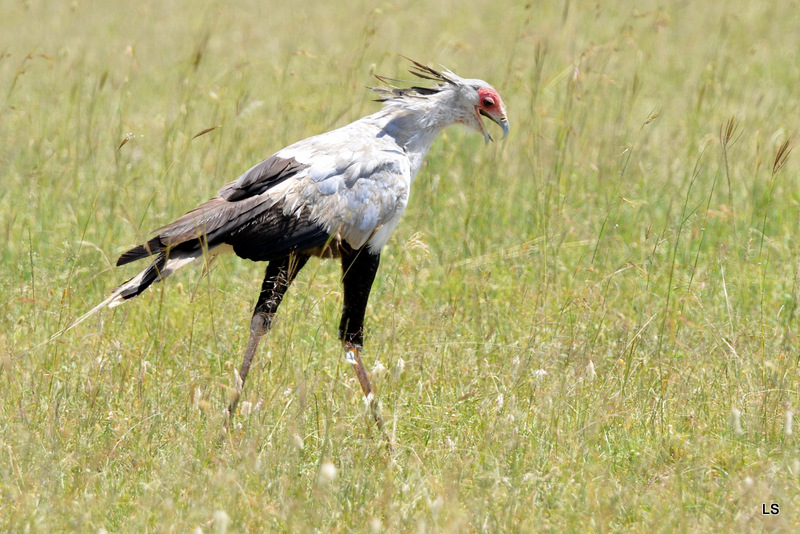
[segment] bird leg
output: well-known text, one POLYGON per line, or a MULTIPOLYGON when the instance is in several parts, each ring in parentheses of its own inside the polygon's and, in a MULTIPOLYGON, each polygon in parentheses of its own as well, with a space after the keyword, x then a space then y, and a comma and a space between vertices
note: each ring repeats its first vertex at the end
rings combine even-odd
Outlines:
POLYGON ((346 359, 348 363, 352 364, 366 400, 370 400, 374 398, 372 386, 367 372, 360 356, 361 349, 359 346, 346 342, 344 344, 346 359))
POLYGON ((229 418, 233 416, 254 356, 261 339, 270 329, 272 320, 282 300, 285 293, 299 271, 308 260, 307 256, 293 254, 268 263, 261 291, 259 295, 251 321, 249 338, 241 367, 235 379, 235 392, 228 408, 229 418))
POLYGON ((368 375, 360 356, 363 345, 363 324, 368 297, 378 268, 380 256, 370 253, 364 248, 357 250, 353 250, 348 247, 341 247, 342 259, 344 296, 342 316, 339 329, 339 336, 344 346, 346 359, 353 367, 374 420, 392 452, 394 451, 392 441, 385 429, 385 425, 368 375))
POLYGON ((372 416, 379 430, 383 436, 392 452, 394 452, 392 441, 385 429, 385 424, 379 409, 379 405, 373 391, 372 385, 365 367, 360 356, 361 348, 345 341, 344 345, 347 361, 352 364, 372 416))

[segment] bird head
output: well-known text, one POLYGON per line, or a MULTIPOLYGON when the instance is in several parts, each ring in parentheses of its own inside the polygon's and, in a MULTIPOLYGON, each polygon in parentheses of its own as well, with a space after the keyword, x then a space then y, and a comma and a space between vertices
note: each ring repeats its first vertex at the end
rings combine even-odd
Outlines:
POLYGON ((459 122, 477 131, 483 135, 487 143, 493 139, 485 127, 481 118, 483 116, 494 122, 503 129, 503 138, 507 137, 509 130, 509 125, 504 104, 497 91, 484 81, 475 79, 461 80, 463 84, 458 87, 459 96, 462 103, 462 109, 467 113, 463 113, 459 122))
MULTIPOLYGON (((504 138, 508 135, 509 127, 505 106, 498 92, 485 81, 477 79, 465 79, 444 68, 441 72, 406 57, 413 65, 409 72, 420 78, 437 82, 434 87, 422 87, 416 86, 401 88, 395 86, 372 88, 382 95, 381 101, 424 99, 436 100, 440 105, 437 109, 440 113, 448 115, 447 122, 464 125, 480 133, 487 143, 493 139, 485 127, 481 117, 485 117, 499 125, 503 130, 504 138)), ((387 84, 396 80, 379 76, 375 76, 381 81, 387 84)))

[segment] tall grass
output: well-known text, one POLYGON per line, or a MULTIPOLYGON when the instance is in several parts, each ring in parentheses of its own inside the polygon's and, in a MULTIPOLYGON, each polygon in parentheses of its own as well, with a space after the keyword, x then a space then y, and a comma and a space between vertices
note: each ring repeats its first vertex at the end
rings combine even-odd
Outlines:
POLYGON ((791 138, 797 137, 798 13, 793 5, 741 2, 680 6, 635 1, 608 5, 424 2, 411 5, 363 2, 325 6, 247 2, 194 4, 179 1, 113 4, 5 2, 0 29, 0 162, 4 171, 0 191, 0 304, 0 527, 7 531, 288 531, 794 531, 800 521, 800 457, 794 413, 798 405, 798 182, 791 138), (98 302, 137 268, 113 268, 117 255, 206 198, 258 160, 300 138, 346 123, 378 108, 368 90, 373 72, 401 78, 407 65, 398 53, 492 82, 507 102, 512 136, 489 146, 463 130, 448 130, 434 146, 414 187, 409 211, 385 251, 368 310, 367 361, 398 450, 391 458, 376 434, 335 336, 340 304, 339 266, 313 261, 294 284, 254 365, 234 428, 222 435, 224 412, 264 266, 224 256, 209 267, 188 269, 119 309, 103 313, 42 350, 20 354, 98 302), (761 515, 774 502, 780 515, 761 515))

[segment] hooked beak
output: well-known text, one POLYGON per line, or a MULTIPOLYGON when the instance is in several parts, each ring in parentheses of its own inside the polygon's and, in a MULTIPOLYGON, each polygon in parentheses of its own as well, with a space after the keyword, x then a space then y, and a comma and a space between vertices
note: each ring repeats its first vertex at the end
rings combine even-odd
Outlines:
MULTIPOLYGON (((508 135, 510 127, 508 120, 505 116, 499 117, 499 118, 484 111, 485 110, 480 109, 479 111, 480 115, 484 116, 497 124, 502 128, 504 133, 503 138, 504 138, 508 135)), ((487 143, 494 140, 488 132, 484 132, 486 144, 487 143)))

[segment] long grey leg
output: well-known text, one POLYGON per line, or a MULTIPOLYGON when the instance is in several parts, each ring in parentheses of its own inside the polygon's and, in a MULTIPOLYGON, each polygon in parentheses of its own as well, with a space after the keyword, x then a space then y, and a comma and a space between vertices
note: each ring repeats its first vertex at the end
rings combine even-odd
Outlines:
POLYGON ((308 256, 292 254, 281 259, 270 261, 267 266, 265 276, 251 321, 249 338, 240 370, 236 378, 236 392, 229 406, 229 416, 233 415, 244 386, 252 361, 261 339, 269 330, 274 316, 289 286, 297 274, 308 261, 308 256))
POLYGON ((391 440, 386 432, 384 422, 379 411, 379 407, 367 372, 360 357, 360 353, 363 347, 363 323, 369 295, 380 261, 380 256, 369 253, 365 248, 355 251, 348 248, 342 251, 342 260, 344 296, 342 316, 339 329, 339 336, 344 346, 347 361, 352 364, 373 417, 380 431, 388 443, 390 450, 394 450, 391 440))

